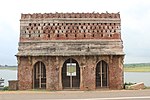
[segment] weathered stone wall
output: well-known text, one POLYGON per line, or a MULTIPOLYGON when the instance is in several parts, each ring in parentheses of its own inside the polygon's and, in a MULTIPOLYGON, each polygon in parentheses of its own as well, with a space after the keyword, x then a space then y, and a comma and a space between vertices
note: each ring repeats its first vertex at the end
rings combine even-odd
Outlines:
POLYGON ((58 56, 62 55, 64 56, 87 55, 118 55, 122 55, 124 54, 122 48, 123 48, 121 40, 92 40, 94 41, 88 40, 75 40, 77 41, 69 40, 56 40, 54 41, 41 41, 27 42, 23 42, 19 43, 19 53, 16 55, 21 56, 28 56, 26 55, 33 56, 58 56))
POLYGON ((96 79, 95 81, 96 66, 99 61, 103 60, 108 63, 109 72, 108 70, 108 72, 109 80, 108 84, 109 83, 108 87, 111 89, 122 89, 123 87, 123 81, 122 72, 123 74, 122 68, 123 70, 122 56, 78 56, 66 57, 61 56, 59 57, 23 57, 17 58, 21 60, 22 60, 19 65, 18 69, 19 71, 18 76, 19 84, 19 88, 20 90, 27 89, 32 89, 33 83, 32 71, 33 67, 36 62, 41 61, 45 64, 46 68, 46 89, 49 90, 61 90, 63 89, 62 84, 61 73, 63 64, 67 59, 72 58, 76 60, 79 64, 80 70, 80 89, 83 90, 95 90, 96 88, 96 79), (31 64, 29 67, 29 63, 31 64))

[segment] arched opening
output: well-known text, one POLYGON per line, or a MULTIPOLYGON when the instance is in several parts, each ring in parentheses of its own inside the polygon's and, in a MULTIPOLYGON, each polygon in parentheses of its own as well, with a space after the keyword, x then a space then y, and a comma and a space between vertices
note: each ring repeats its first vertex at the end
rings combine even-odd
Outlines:
POLYGON ((33 72, 33 88, 36 89, 46 89, 46 69, 44 63, 39 61, 40 62, 38 62, 34 65, 33 72))
POLYGON ((103 61, 98 62, 96 66, 96 88, 108 87, 108 65, 105 61, 101 60, 103 61))
POLYGON ((62 85, 63 89, 78 89, 80 86, 80 68, 78 62, 74 59, 70 58, 66 60, 63 65, 62 70, 62 85))

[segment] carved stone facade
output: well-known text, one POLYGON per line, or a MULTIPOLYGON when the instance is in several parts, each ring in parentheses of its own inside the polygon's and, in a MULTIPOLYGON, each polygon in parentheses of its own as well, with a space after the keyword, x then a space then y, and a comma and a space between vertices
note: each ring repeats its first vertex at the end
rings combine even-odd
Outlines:
POLYGON ((118 89, 123 89, 123 61, 124 57, 123 48, 121 37, 121 21, 119 13, 70 13, 46 13, 44 14, 22 14, 20 22, 20 39, 19 46, 17 55, 18 63, 18 88, 21 90, 32 89, 36 88, 40 89, 43 88, 49 90, 77 89, 84 90, 93 90, 101 88, 118 89), (75 64, 75 75, 73 76, 68 75, 68 64, 75 64))

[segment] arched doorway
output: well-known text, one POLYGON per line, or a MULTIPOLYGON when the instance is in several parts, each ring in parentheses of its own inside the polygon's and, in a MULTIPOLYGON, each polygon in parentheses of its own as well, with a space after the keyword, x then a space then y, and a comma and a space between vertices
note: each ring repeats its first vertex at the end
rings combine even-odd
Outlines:
POLYGON ((96 66, 96 88, 108 87, 108 65, 105 61, 101 60, 103 61, 98 62, 96 66))
POLYGON ((62 85, 63 89, 76 89, 80 87, 80 68, 78 62, 74 59, 70 58, 66 60, 63 65, 62 70, 62 85))
POLYGON ((38 62, 34 65, 33 72, 33 88, 36 89, 46 89, 46 69, 44 63, 39 61, 40 62, 38 62))

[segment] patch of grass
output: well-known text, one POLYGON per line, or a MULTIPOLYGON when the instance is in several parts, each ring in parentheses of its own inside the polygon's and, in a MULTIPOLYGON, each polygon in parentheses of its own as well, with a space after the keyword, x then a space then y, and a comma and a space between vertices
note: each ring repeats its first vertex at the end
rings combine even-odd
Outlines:
POLYGON ((150 72, 150 63, 138 63, 134 64, 124 64, 124 71, 127 72, 150 72))
POLYGON ((150 66, 143 66, 145 67, 141 66, 143 67, 124 67, 124 71, 127 72, 150 72, 150 66))

